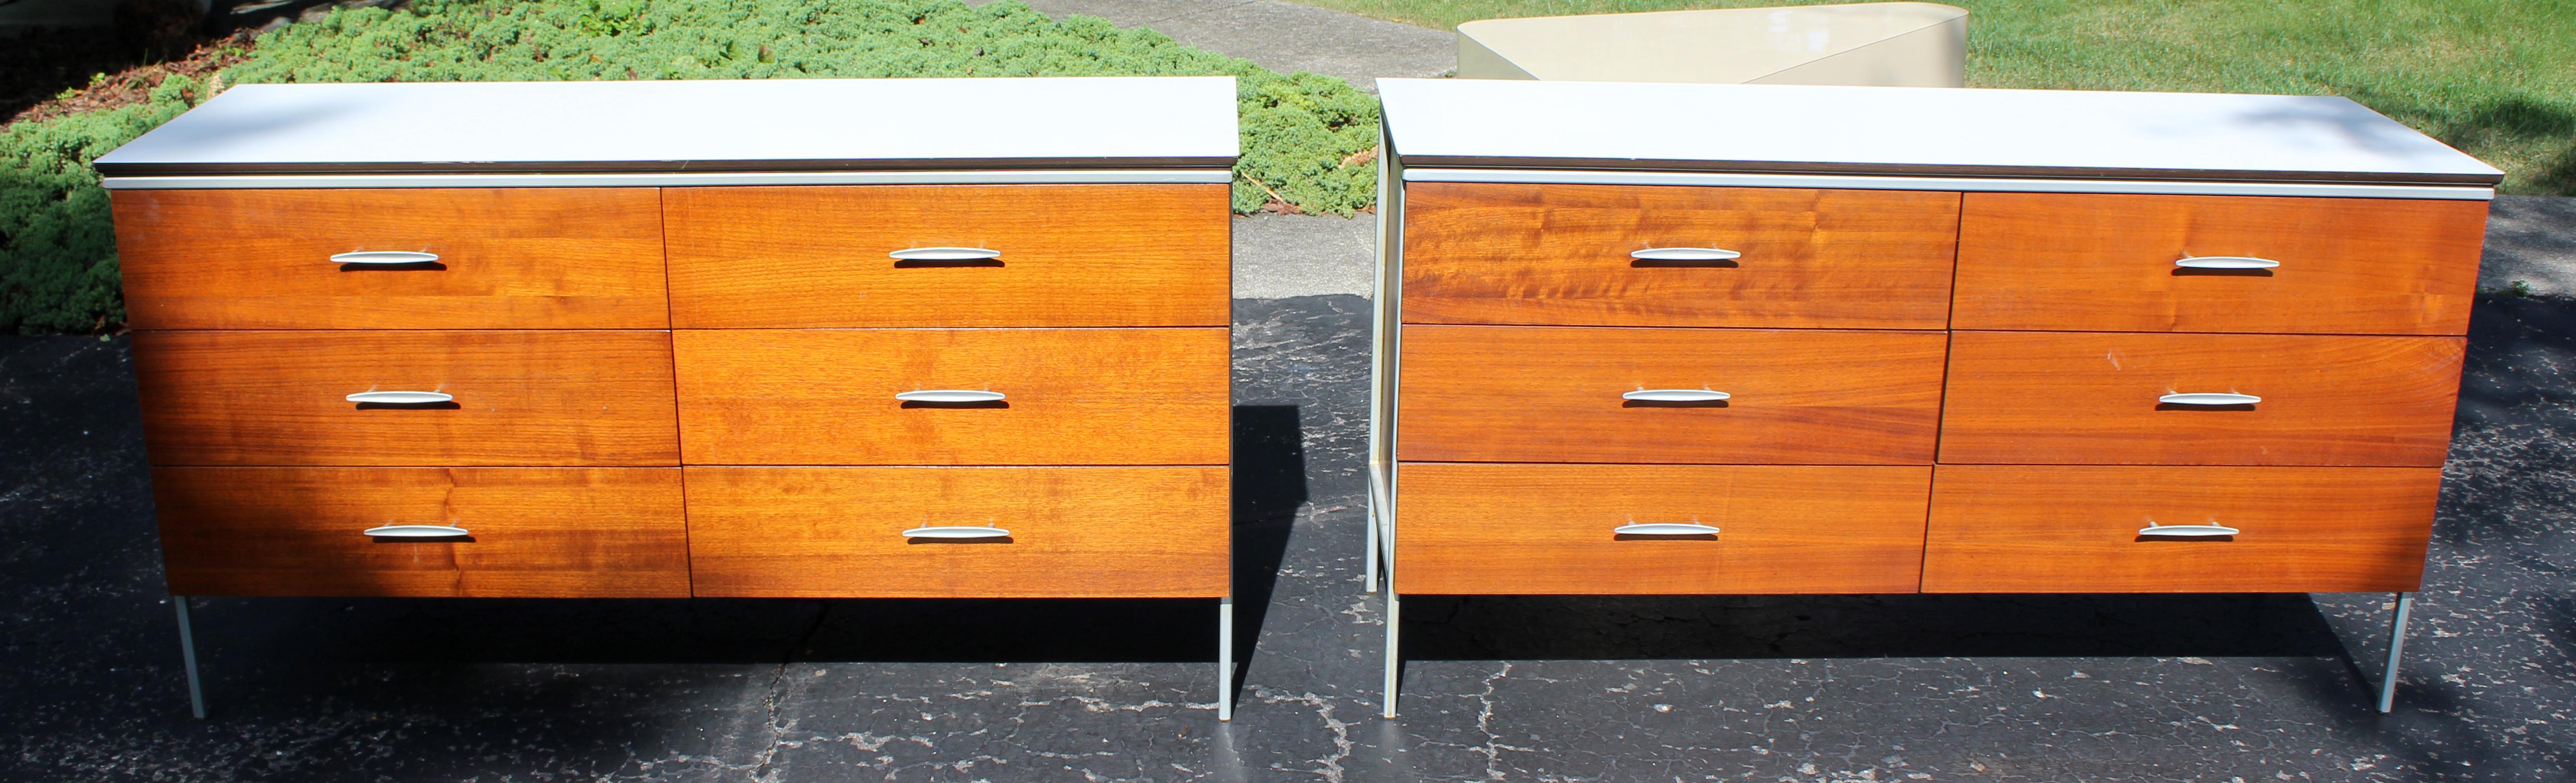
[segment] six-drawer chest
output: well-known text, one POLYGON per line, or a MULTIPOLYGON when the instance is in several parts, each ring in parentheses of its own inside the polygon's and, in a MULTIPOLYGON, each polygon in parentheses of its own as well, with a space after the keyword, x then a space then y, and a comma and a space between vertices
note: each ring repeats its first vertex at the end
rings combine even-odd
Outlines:
POLYGON ((1402 595, 2219 592, 2384 592, 2397 594, 2379 709, 2389 707, 2406 613, 2421 576, 2450 428, 2494 169, 2343 98, 2043 91, 1381 79, 1386 135, 1373 413, 1370 586, 1387 583, 1385 713, 1395 715, 1402 595))
POLYGON ((179 611, 194 709, 204 712, 187 620, 188 596, 1206 598, 1219 609, 1219 716, 1231 715, 1229 174, 1238 150, 1234 80, 1214 77, 238 86, 97 162, 112 194, 168 582, 179 611))

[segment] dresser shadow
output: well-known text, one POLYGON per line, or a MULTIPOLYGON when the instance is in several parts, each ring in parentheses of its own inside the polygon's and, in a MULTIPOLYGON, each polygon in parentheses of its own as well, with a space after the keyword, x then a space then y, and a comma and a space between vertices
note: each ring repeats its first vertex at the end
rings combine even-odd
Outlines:
POLYGON ((1986 595, 1741 596, 1406 596, 1403 635, 1408 659, 1514 660, 2164 656, 2343 656, 2344 646, 2307 594, 1994 594, 1986 595))

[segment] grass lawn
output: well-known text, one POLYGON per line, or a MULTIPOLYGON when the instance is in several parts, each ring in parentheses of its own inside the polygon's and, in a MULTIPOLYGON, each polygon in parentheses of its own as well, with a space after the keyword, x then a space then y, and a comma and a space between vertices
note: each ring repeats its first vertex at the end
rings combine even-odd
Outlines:
MULTIPOLYGON (((2576 195, 2576 0, 1945 0, 1971 11, 1967 77, 1971 86, 2343 95, 2424 131, 2509 172, 2505 192, 2576 195)), ((1824 4, 1816 0, 1298 0, 1315 5, 1446 29, 1476 19, 1665 10, 1824 4)))

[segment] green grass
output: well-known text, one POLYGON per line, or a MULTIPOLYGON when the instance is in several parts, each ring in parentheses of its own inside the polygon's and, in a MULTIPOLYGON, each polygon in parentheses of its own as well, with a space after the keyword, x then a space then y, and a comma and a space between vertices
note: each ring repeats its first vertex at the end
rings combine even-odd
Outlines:
MULTIPOLYGON (((948 0, 419 0, 403 10, 346 9, 262 35, 249 59, 215 77, 228 83, 752 78, 1163 75, 1236 76, 1242 141, 1232 206, 1243 213, 1260 209, 1273 191, 1304 211, 1347 215, 1374 202, 1375 165, 1352 160, 1378 142, 1376 100, 1336 77, 1268 72, 1248 61, 1189 48, 1149 29, 1122 30, 1090 16, 1054 21, 1016 1, 972 7, 948 0)), ((125 319, 107 199, 89 162, 197 104, 213 87, 172 76, 144 104, 0 127, 0 333, 113 330, 125 319)))
MULTIPOLYGON (((1971 86, 1996 87, 2343 95, 2349 97, 2506 170, 2505 192, 2576 196, 2576 0, 1947 0, 1971 11, 1967 77, 1971 86)), ((1820 0, 1299 0, 1310 4, 1446 29, 1475 19, 1686 9, 1820 4, 1820 0)))

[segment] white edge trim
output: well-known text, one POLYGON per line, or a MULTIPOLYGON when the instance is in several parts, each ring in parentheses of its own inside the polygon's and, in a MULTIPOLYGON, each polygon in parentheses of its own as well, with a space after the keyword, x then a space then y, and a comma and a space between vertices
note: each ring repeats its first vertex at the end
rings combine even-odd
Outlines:
POLYGON ((424 188, 727 186, 768 185, 956 184, 1225 184, 1233 179, 1229 169, 1071 170, 745 172, 581 173, 551 174, 335 174, 151 176, 107 177, 102 181, 107 190, 193 189, 424 188))
POLYGON ((2479 186, 2356 184, 2237 181, 2045 179, 1777 174, 1595 170, 1408 168, 1401 170, 1405 182, 1732 186, 1887 190, 2271 196, 2492 200, 2494 188, 2479 186))

